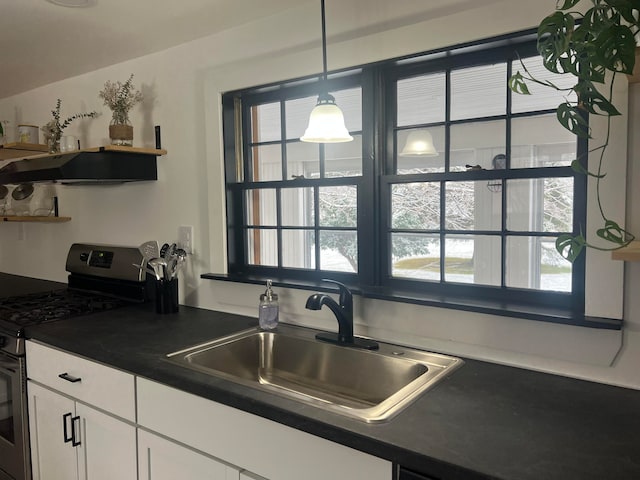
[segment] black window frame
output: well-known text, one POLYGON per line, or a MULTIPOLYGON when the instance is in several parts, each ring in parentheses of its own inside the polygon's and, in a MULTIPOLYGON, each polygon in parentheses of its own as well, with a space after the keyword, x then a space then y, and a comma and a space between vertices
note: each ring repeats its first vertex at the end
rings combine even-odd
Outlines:
MULTIPOLYGON (((278 285, 307 289, 318 289, 324 277, 345 282, 357 293, 367 297, 568 324, 619 330, 622 321, 588 317, 584 315, 585 283, 585 255, 580 256, 572 265, 572 291, 568 293, 505 287, 504 252, 502 258, 502 281, 499 287, 474 284, 439 283, 392 277, 389 264, 390 232, 390 185, 394 182, 408 182, 428 179, 438 181, 483 181, 549 177, 549 168, 555 169, 557 176, 573 177, 574 193, 573 234, 579 233, 586 223, 587 178, 568 167, 546 167, 404 175, 389 175, 394 171, 395 80, 426 73, 506 61, 509 76, 518 59, 537 55, 534 32, 528 31, 330 73, 327 82, 329 91, 360 85, 362 89, 362 175, 358 177, 282 180, 278 181, 244 182, 249 176, 247 156, 250 144, 244 133, 248 132, 248 108, 261 103, 317 95, 320 81, 317 76, 224 93, 222 99, 227 222, 228 274, 204 274, 204 278, 256 283, 270 277, 278 285), (246 254, 244 191, 251 188, 281 188, 285 184, 289 187, 311 187, 346 184, 358 184, 358 273, 321 271, 317 260, 315 270, 291 269, 248 264, 246 254), (245 167, 239 180, 238 161, 245 167)), ((507 91, 506 115, 487 117, 487 119, 505 119, 508 126, 511 118, 554 113, 556 109, 513 114, 511 110, 511 92, 507 91)), ((576 139, 578 157, 586 165, 588 158, 588 143, 586 139, 576 139)), ((503 207, 501 239, 504 248, 506 236, 530 236, 532 232, 507 232, 503 207)), ((507 162, 510 158, 509 146, 510 130, 507 125, 507 162)), ((542 237, 553 236, 553 232, 535 233, 542 237)), ((282 142, 287 142, 282 121, 282 142)), ((283 174, 286 174, 286 157, 283 157, 283 174)), ((450 121, 447 115, 447 125, 465 121, 450 121)), ((504 206, 506 191, 503 187, 502 192, 504 206)))

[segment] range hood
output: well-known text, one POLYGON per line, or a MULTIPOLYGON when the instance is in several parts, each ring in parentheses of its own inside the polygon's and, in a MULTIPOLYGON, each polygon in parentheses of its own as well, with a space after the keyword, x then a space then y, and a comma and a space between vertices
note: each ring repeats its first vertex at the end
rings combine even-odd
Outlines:
POLYGON ((44 182, 57 182, 65 184, 103 184, 157 180, 157 171, 156 156, 133 152, 118 152, 101 150, 95 151, 81 151, 13 161, 0 169, 0 185, 9 184, 44 182))

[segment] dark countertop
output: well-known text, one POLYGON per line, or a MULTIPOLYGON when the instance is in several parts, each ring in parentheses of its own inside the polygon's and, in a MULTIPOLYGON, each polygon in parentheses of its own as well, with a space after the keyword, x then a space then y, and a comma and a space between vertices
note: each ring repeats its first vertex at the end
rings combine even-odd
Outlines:
MULTIPOLYGON (((27 328, 27 337, 209 399, 241 409, 389 460, 444 480, 492 478, 509 480, 640 479, 640 391, 615 387, 467 359, 463 366, 386 423, 370 425, 274 395, 183 368, 162 359, 167 353, 256 325, 255 319, 218 312, 181 306, 178 314, 156 315, 150 305, 140 305, 103 313, 27 328)), ((5 277, 0 273, 0 288, 5 277)))

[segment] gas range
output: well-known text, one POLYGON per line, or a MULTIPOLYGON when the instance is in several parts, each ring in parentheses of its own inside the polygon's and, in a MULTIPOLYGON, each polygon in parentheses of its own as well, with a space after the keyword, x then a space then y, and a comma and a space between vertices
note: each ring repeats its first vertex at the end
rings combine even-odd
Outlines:
POLYGON ((47 291, 0 298, 0 399, 3 403, 0 409, 0 479, 31 480, 31 475, 26 386, 27 378, 26 371, 28 360, 25 355, 25 329, 31 326, 62 320, 72 317, 102 312, 148 300, 144 264, 144 257, 138 248, 106 245, 73 244, 68 252, 66 268, 69 273, 67 288, 56 288, 61 285, 54 282, 55 288, 47 291))
POLYGON ((67 258, 66 268, 69 273, 68 287, 22 295, 0 298, 0 351, 13 355, 20 356, 24 355, 24 339, 26 327, 62 320, 77 316, 92 314, 146 301, 148 297, 144 271, 134 265, 143 265, 143 254, 135 247, 126 247, 107 245, 73 244, 70 249, 67 258))

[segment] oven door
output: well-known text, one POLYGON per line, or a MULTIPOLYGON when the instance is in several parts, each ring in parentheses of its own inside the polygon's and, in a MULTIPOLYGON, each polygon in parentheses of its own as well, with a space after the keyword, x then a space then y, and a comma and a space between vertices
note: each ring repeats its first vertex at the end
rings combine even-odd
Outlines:
POLYGON ((30 478, 30 460, 28 456, 27 418, 26 401, 26 377, 24 363, 24 357, 16 357, 0 351, 0 479, 26 480, 30 478))

